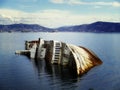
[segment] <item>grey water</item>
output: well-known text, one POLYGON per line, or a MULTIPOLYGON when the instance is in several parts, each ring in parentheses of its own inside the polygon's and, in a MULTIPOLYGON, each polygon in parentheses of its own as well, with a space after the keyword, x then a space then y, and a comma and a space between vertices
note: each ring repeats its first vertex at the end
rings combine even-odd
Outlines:
POLYGON ((76 33, 68 32, 62 33, 59 32, 55 33, 0 33, 0 90, 120 90, 120 34, 118 33, 111 33, 103 34, 105 33, 100 34, 90 33, 76 33), (75 77, 71 74, 69 73, 67 69, 57 65, 46 66, 44 60, 33 60, 23 55, 15 55, 15 51, 18 50, 24 50, 25 45, 24 44, 26 40, 37 40, 38 38, 42 38, 46 40, 56 40, 80 46, 83 46, 90 49, 97 54, 97 55, 103 62, 103 64, 99 66, 92 68, 89 72, 84 75, 80 77, 75 77))

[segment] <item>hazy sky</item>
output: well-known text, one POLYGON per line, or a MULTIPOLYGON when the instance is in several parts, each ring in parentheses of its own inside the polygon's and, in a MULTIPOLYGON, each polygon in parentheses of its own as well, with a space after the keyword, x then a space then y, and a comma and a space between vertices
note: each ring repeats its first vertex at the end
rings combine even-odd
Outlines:
POLYGON ((120 22, 120 0, 0 0, 0 24, 9 24, 18 23, 35 24, 39 24, 43 26, 52 27, 56 27, 70 25, 76 25, 90 23, 98 21, 105 21, 116 22, 120 22))

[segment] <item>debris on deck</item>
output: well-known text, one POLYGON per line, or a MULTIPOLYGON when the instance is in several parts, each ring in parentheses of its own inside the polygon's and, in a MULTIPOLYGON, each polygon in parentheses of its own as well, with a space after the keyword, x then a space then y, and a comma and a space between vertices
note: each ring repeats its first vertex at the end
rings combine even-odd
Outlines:
POLYGON ((70 69, 74 71, 78 75, 82 75, 92 68, 92 67, 102 64, 102 61, 90 50, 84 47, 74 45, 52 40, 49 41, 45 40, 39 38, 39 40, 33 41, 26 41, 25 44, 25 49, 27 50, 16 51, 16 54, 24 54, 28 53, 30 58, 34 58, 32 59, 38 58, 45 59, 47 63, 56 64, 58 64, 70 67, 70 69))

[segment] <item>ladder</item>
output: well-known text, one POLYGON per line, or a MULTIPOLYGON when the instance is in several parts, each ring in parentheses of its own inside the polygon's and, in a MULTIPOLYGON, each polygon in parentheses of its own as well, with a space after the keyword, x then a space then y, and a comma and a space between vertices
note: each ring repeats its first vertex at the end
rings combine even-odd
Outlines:
POLYGON ((56 64, 60 63, 61 55, 61 42, 55 41, 54 40, 53 49, 53 55, 52 62, 50 63, 55 63, 56 64))

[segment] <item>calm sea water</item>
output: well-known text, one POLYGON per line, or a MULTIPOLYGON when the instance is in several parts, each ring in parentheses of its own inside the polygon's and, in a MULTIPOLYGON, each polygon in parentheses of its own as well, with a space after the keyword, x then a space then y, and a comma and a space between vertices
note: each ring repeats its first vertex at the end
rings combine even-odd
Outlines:
POLYGON ((116 90, 120 90, 120 34, 103 34, 83 33, 0 33, 0 90, 69 90, 116 90), (18 50, 24 50, 24 44, 25 40, 35 40, 39 38, 39 37, 48 40, 57 40, 77 45, 86 47, 90 49, 96 53, 103 62, 103 64, 92 69, 86 74, 81 77, 75 77, 71 75, 70 74, 66 68, 63 68, 57 65, 47 66, 45 65, 44 60, 40 60, 38 61, 32 60, 25 56, 21 55, 15 55, 15 51, 18 50))

